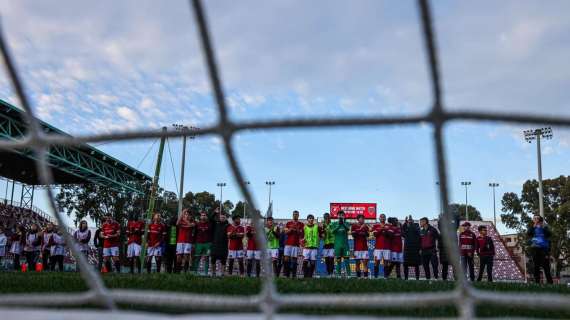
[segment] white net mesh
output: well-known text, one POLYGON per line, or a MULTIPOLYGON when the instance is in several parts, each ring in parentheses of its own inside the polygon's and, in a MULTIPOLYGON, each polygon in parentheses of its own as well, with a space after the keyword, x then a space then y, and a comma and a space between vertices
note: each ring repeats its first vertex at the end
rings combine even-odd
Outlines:
MULTIPOLYGON (((191 0, 210 81, 218 109, 219 121, 215 125, 191 131, 158 132, 154 130, 83 136, 78 137, 47 135, 41 130, 28 99, 3 35, 0 32, 0 44, 5 65, 15 91, 24 110, 29 129, 27 136, 16 141, 0 141, 0 149, 31 148, 36 154, 36 162, 41 184, 53 185, 52 173, 47 163, 47 150, 51 145, 74 146, 95 142, 190 136, 219 136, 223 141, 225 155, 230 165, 233 176, 249 206, 248 210, 258 230, 264 227, 235 155, 232 140, 234 134, 243 131, 307 128, 381 126, 430 124, 434 129, 433 143, 440 190, 441 203, 448 204, 447 169, 442 130, 445 123, 449 121, 460 120, 547 124, 570 127, 570 118, 530 115, 465 111, 445 111, 443 104, 440 72, 435 36, 428 0, 417 0, 430 75, 433 102, 431 110, 427 114, 405 117, 387 117, 377 116, 336 119, 316 118, 288 119, 269 121, 235 122, 228 117, 226 102, 204 11, 200 0, 191 0)), ((270 260, 265 254, 265 236, 258 233, 256 240, 263 253, 264 270, 263 287, 259 294, 251 296, 229 296, 115 289, 111 291, 105 287, 99 274, 90 267, 85 257, 78 252, 71 235, 65 230, 64 236, 69 248, 78 261, 82 276, 90 287, 87 293, 60 294, 0 294, 0 306, 16 307, 21 306, 65 306, 98 305, 113 311, 117 309, 117 304, 131 304, 151 306, 166 306, 214 310, 240 311, 255 310, 260 311, 259 317, 272 318, 279 308, 290 307, 327 306, 334 308, 432 307, 452 304, 456 306, 461 318, 475 318, 474 309, 476 304, 492 303, 502 305, 570 310, 569 297, 560 294, 508 293, 496 293, 476 289, 467 281, 460 266, 456 241, 452 241, 449 211, 443 217, 446 227, 442 231, 446 243, 453 244, 447 247, 448 254, 455 270, 458 274, 457 286, 453 291, 443 292, 389 294, 381 293, 322 295, 316 294, 291 295, 278 293, 275 288, 270 260)), ((64 225, 63 217, 56 208, 52 188, 46 188, 52 213, 60 225, 64 225)), ((83 311, 81 318, 101 318, 102 312, 83 311)), ((4 310, 9 319, 19 317, 23 314, 16 310, 4 310)), ((54 317, 54 312, 42 312, 42 318, 54 317)), ((24 316, 32 318, 35 311, 25 311, 24 316)), ((77 318, 76 313, 72 312, 64 316, 77 318)), ((130 312, 125 318, 138 315, 130 312)), ((61 313, 57 313, 57 318, 62 319, 61 313)))

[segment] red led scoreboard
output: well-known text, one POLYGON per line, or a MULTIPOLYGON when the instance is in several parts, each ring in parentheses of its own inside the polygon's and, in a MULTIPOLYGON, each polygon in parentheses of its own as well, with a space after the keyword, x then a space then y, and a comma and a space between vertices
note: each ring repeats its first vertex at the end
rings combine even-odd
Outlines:
POLYGON ((376 219, 377 211, 377 203, 330 203, 330 214, 332 219, 338 218, 338 212, 342 210, 345 212, 345 218, 350 219, 356 219, 359 214, 363 214, 365 219, 376 219))

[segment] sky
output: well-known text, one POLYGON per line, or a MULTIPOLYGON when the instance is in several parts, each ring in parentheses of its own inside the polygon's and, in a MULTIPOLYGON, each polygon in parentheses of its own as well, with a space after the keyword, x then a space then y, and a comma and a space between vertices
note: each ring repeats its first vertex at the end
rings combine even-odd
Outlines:
MULTIPOLYGON (((297 117, 324 117, 418 115, 428 111, 431 103, 429 80, 415 1, 239 1, 205 1, 205 6, 232 120, 239 121, 279 119, 297 117)), ((175 123, 204 127, 215 123, 218 118, 205 70, 192 13, 186 1, 0 1, 1 21, 38 118, 72 134, 103 133, 169 126, 175 123)), ((267 180, 275 181, 272 194, 275 216, 288 217, 295 208, 303 215, 326 213, 330 202, 377 202, 381 213, 401 218, 405 215, 435 217, 439 211, 431 127, 425 123, 414 126, 382 128, 316 129, 242 132, 234 139, 240 165, 262 212, 268 207, 267 180)), ((443 83, 445 109, 569 116, 570 80, 570 20, 566 19, 570 6, 568 1, 483 1, 473 2, 437 1, 432 2, 443 83)), ((524 180, 536 177, 536 146, 525 142, 521 131, 532 127, 497 123, 453 122, 444 127, 452 202, 465 203, 465 190, 459 182, 471 180, 467 201, 479 209, 486 220, 493 219, 493 201, 489 182, 497 182, 497 211, 503 192, 520 192, 524 180)), ((223 197, 236 202, 242 198, 233 179, 219 139, 206 137, 189 141, 184 190, 218 192, 217 182, 227 182, 223 197)), ((144 141, 94 144, 102 150, 150 175, 154 170, 158 143, 152 139, 144 141)), ((543 143, 543 177, 548 178, 569 174, 570 131, 554 127, 554 139, 543 143)), ((180 178, 181 140, 171 139, 167 144, 160 184, 175 192, 180 178)), ((19 105, 4 74, 0 76, 0 98, 19 105)), ((35 205, 47 209, 45 197, 40 196, 35 205)))

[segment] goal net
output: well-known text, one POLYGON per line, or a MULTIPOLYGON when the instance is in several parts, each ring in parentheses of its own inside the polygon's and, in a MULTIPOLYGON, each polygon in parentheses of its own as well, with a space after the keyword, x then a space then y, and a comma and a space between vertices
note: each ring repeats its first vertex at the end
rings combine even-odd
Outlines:
MULTIPOLYGON (((232 315, 231 319, 272 318, 283 308, 293 307, 324 306, 332 308, 400 308, 456 305, 460 318, 475 318, 475 305, 489 303, 513 307, 570 309, 570 304, 567 296, 553 293, 498 293, 476 289, 467 281, 460 266, 455 234, 451 227, 450 213, 446 211, 443 216, 445 229, 441 230, 447 245, 447 253, 457 275, 455 290, 442 292, 341 294, 282 294, 276 290, 269 258, 265 253, 264 234, 256 233, 256 240, 263 253, 264 272, 262 289, 258 294, 250 296, 224 296, 218 295, 115 289, 106 288, 99 273, 90 267, 86 259, 73 244, 73 237, 64 229, 64 238, 73 255, 77 258, 81 274, 89 288, 88 292, 67 294, 62 293, 44 294, 0 294, 0 307, 7 319, 26 318, 59 319, 66 318, 99 319, 108 312, 113 312, 113 317, 119 315, 125 319, 146 319, 147 315, 134 312, 117 312, 119 304, 131 304, 147 306, 185 307, 194 310, 240 311, 245 312, 256 310, 256 314, 232 315), (64 315, 49 310, 40 312, 36 308, 47 307, 87 306, 99 306, 107 310, 66 311, 64 315), (23 310, 17 307, 33 308, 23 310)), ((448 167, 446 163, 444 125, 449 122, 460 120, 485 121, 520 124, 525 123, 547 124, 570 127, 570 118, 550 116, 446 110, 443 104, 442 80, 436 38, 429 1, 418 0, 417 5, 431 86, 431 109, 427 113, 414 116, 359 116, 344 118, 299 118, 241 122, 230 120, 221 78, 205 12, 200 0, 190 0, 210 83, 217 107, 219 120, 216 124, 191 131, 167 131, 145 130, 107 134, 97 134, 73 137, 47 134, 41 130, 10 52, 4 34, 0 34, 0 44, 5 67, 14 90, 24 111, 29 128, 27 136, 16 141, 0 141, 0 148, 4 150, 27 148, 34 150, 37 159, 36 164, 41 183, 48 186, 53 184, 53 176, 47 161, 47 153, 50 146, 78 146, 82 144, 110 141, 127 141, 165 137, 196 136, 194 137, 216 136, 220 138, 235 181, 248 204, 249 214, 259 231, 264 227, 237 159, 232 139, 235 134, 243 131, 282 130, 305 128, 329 128, 407 126, 429 124, 433 129, 432 140, 441 200, 443 204, 449 203, 448 188, 448 167)), ((60 225, 64 225, 64 218, 55 205, 53 189, 46 188, 51 211, 60 225)), ((207 316, 195 315, 194 320, 207 316)), ((215 316, 230 318, 222 313, 215 316)), ((288 319, 293 316, 278 315, 288 319)), ((161 318, 153 314, 152 319, 161 318)))

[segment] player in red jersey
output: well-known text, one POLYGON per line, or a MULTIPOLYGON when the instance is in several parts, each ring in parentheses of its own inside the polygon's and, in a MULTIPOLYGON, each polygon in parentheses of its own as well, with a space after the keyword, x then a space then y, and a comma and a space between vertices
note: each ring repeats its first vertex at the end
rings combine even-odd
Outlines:
POLYGON ((379 269, 380 264, 383 263, 384 270, 385 270, 391 258, 391 253, 390 249, 391 243, 390 234, 390 225, 386 223, 386 218, 385 214, 380 214, 380 222, 374 225, 372 229, 375 240, 374 261, 374 277, 377 278, 378 277, 379 269))
POLYGON ((104 221, 105 221, 101 227, 102 231, 100 236, 103 240, 103 259, 107 270, 110 271, 112 270, 110 259, 114 262, 115 270, 120 273, 119 249, 120 241, 120 227, 119 223, 112 219, 111 215, 106 215, 104 221))
POLYGON ((351 226, 351 233, 353 237, 354 241, 354 254, 356 262, 356 270, 357 278, 361 278, 364 274, 364 278, 368 278, 368 266, 369 258, 368 245, 369 227, 365 224, 364 219, 364 215, 360 214, 357 217, 357 222, 351 226))
POLYGON ((200 216, 199 220, 196 224, 196 231, 194 251, 194 256, 193 269, 198 273, 201 265, 203 265, 204 275, 209 275, 209 259, 211 251, 211 245, 213 234, 213 230, 214 214, 211 219, 205 211, 200 212, 200 216))
POLYGON ((298 264, 297 260, 299 253, 300 240, 303 236, 303 232, 304 224, 298 220, 299 216, 299 211, 295 210, 293 213, 293 220, 287 222, 284 229, 284 232, 287 236, 284 249, 284 255, 283 259, 284 263, 284 273, 285 277, 291 276, 296 279, 297 273, 297 268, 298 264))
POLYGON ((470 280, 473 282, 475 278, 474 273, 474 254, 477 249, 477 238, 474 232, 470 230, 471 225, 467 220, 462 224, 463 230, 459 235, 460 261, 465 273, 468 274, 470 280))
POLYGON ((142 240, 142 236, 144 233, 144 221, 141 220, 139 214, 132 214, 130 219, 127 224, 126 232, 128 240, 127 251, 127 258, 129 262, 130 268, 130 272, 134 274, 134 268, 136 263, 137 272, 141 274, 141 265, 140 256, 142 240))
POLYGON ((194 222, 190 216, 188 209, 184 209, 177 223, 177 229, 176 252, 176 265, 175 272, 180 272, 184 265, 184 271, 187 272, 192 259, 191 255, 192 249, 192 238, 193 230, 195 226, 194 222))
POLYGON ((147 273, 151 273, 152 259, 154 257, 156 265, 156 271, 160 274, 161 267, 162 247, 161 245, 165 238, 167 232, 166 227, 161 221, 161 217, 159 213, 154 213, 152 220, 148 227, 147 244, 147 252, 146 265, 147 273))
POLYGON ((247 263, 247 276, 251 277, 254 263, 255 264, 255 269, 256 275, 259 279, 261 267, 260 261, 261 259, 261 251, 257 249, 257 245, 255 241, 255 237, 256 231, 253 225, 251 224, 246 227, 247 245, 246 255, 247 263))
POLYGON ((243 240, 245 233, 245 228, 241 224, 241 217, 238 215, 234 215, 232 218, 232 223, 227 229, 227 234, 229 239, 228 244, 228 257, 229 263, 228 272, 231 276, 233 272, 234 262, 236 258, 238 260, 239 270, 240 275, 243 276, 244 274, 244 263, 243 259, 244 255, 243 246, 243 240))
POLYGON ((389 277, 393 269, 395 268, 397 278, 401 280, 401 275, 400 266, 403 262, 403 255, 402 248, 403 248, 401 227, 399 222, 397 218, 393 217, 387 219, 390 226, 389 232, 390 236, 390 244, 391 258, 388 266, 385 270, 384 276, 387 278, 389 277))

